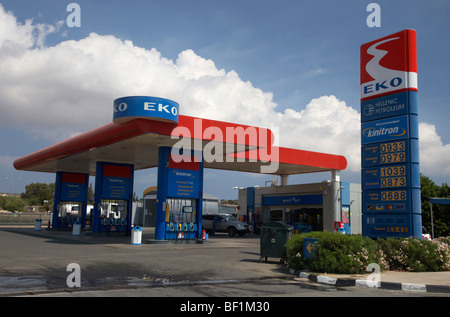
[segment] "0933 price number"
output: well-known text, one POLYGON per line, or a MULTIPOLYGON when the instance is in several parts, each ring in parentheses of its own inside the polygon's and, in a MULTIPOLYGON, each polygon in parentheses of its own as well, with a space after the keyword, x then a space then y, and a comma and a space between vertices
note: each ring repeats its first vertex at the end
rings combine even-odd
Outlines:
POLYGON ((399 142, 384 143, 380 145, 380 152, 383 153, 387 153, 402 152, 406 150, 405 141, 397 141, 399 142))

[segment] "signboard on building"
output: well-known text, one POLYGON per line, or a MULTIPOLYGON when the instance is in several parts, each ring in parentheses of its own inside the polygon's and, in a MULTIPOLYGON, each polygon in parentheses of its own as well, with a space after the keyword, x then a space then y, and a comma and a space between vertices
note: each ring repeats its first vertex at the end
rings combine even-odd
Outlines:
POLYGON ((310 195, 295 195, 273 196, 262 196, 262 204, 266 206, 299 205, 323 205, 323 198, 322 194, 314 194, 310 195))
POLYGON ((169 169, 168 176, 168 185, 169 183, 168 191, 168 197, 193 198, 198 198, 199 194, 199 182, 200 172, 197 170, 171 169, 169 169))
POLYGON ((363 235, 374 237, 421 237, 420 175, 419 162, 418 131, 416 32, 412 30, 405 30, 365 44, 361 46, 361 163, 363 217, 363 235))
POLYGON ((131 181, 132 181, 131 174, 132 170, 130 166, 114 165, 105 164, 103 167, 102 195, 101 199, 130 200, 130 186, 132 186, 131 181))
POLYGON ((60 201, 85 202, 87 199, 87 190, 88 176, 87 174, 73 173, 61 172, 60 191, 60 201))
POLYGON ((192 198, 196 199, 200 197, 200 174, 201 164, 194 156, 186 157, 170 155, 168 165, 168 182, 167 197, 192 198))

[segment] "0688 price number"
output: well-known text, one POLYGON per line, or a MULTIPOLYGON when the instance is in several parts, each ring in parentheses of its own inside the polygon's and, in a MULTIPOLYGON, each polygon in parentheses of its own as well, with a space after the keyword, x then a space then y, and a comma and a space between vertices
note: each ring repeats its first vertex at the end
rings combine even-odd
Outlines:
POLYGON ((384 201, 402 201, 407 199, 406 191, 401 190, 403 191, 382 191, 381 194, 381 200, 384 201))

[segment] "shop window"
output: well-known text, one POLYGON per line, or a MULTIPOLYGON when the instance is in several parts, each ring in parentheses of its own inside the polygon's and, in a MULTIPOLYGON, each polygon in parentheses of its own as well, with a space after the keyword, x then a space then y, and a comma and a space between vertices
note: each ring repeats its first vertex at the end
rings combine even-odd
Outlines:
POLYGON ((323 208, 297 208, 299 209, 294 209, 293 214, 293 221, 294 229, 298 231, 298 233, 304 232, 315 231, 323 231, 323 208))
POLYGON ((279 221, 283 220, 283 209, 270 209, 269 214, 269 220, 274 221, 279 221))

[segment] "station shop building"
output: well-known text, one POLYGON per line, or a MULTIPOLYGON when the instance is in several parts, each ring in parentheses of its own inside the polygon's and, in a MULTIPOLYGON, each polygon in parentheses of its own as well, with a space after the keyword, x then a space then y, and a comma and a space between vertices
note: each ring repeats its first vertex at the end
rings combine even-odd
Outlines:
POLYGON ((202 118, 179 115, 179 106, 177 102, 165 98, 142 96, 130 96, 116 99, 113 104, 113 122, 19 158, 13 163, 17 170, 55 173, 55 195, 52 222, 52 229, 66 229, 75 221, 81 222, 83 229, 98 233, 116 231, 130 234, 133 224, 133 193, 134 171, 157 167, 158 171, 154 225, 156 240, 196 240, 202 238, 202 221, 203 193, 209 191, 203 187, 203 168, 259 173, 280 176, 281 186, 239 189, 240 217, 253 225, 271 220, 283 220, 293 225, 299 232, 308 229, 333 231, 336 222, 342 222, 347 225, 347 232, 360 232, 360 206, 357 185, 341 182, 339 173, 347 167, 347 161, 343 156, 275 146, 273 133, 270 129, 202 118), (288 175, 319 172, 330 172, 331 180, 319 184, 287 185, 288 175), (95 176, 95 199, 91 213, 87 213, 89 176, 95 176), (80 211, 76 218, 61 211, 69 204, 80 211))
POLYGON ((269 221, 282 221, 292 226, 295 233, 315 231, 333 231, 340 229, 348 234, 361 234, 361 188, 360 184, 337 181, 338 182, 324 181, 320 183, 259 187, 239 188, 240 219, 249 222, 257 233, 259 227, 269 221))

